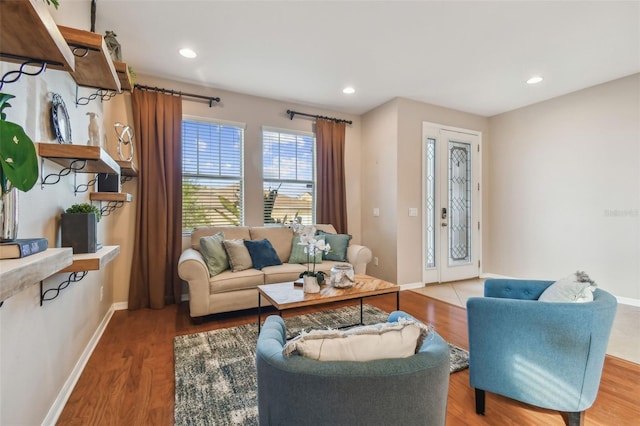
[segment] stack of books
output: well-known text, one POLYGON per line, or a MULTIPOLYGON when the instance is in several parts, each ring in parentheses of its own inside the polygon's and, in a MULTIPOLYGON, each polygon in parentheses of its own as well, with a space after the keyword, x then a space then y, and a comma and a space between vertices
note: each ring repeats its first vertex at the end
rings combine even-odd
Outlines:
POLYGON ((17 239, 13 241, 0 243, 0 259, 14 259, 29 256, 47 250, 48 246, 48 240, 45 238, 31 238, 29 239, 17 239))

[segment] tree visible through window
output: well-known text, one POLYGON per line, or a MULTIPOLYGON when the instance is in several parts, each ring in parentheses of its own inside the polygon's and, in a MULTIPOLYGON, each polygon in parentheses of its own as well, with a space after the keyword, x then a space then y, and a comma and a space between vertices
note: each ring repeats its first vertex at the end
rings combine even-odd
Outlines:
POLYGON ((264 203, 264 224, 280 223, 292 219, 296 214, 302 218, 302 223, 312 224, 315 220, 314 206, 315 200, 315 138, 313 134, 263 128, 263 181, 264 203))
POLYGON ((241 225, 243 221, 243 171, 242 166, 244 129, 240 126, 184 119, 182 123, 182 179, 183 199, 182 203, 183 219, 183 232, 190 232, 194 227, 206 225, 241 225))

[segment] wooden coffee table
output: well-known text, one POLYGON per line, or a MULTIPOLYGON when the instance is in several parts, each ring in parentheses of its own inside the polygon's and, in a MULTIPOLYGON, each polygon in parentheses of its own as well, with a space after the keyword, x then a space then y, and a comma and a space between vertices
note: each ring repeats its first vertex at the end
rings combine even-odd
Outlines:
POLYGON ((319 293, 304 293, 301 286, 294 286, 293 282, 276 283, 258 286, 258 326, 259 332, 261 327, 261 307, 262 297, 268 300, 282 315, 282 311, 289 309, 319 305, 339 301, 360 299, 360 324, 363 324, 362 312, 363 298, 396 292, 396 309, 399 309, 400 286, 366 275, 355 275, 355 281, 352 287, 345 289, 335 288, 328 285, 322 285, 319 293))

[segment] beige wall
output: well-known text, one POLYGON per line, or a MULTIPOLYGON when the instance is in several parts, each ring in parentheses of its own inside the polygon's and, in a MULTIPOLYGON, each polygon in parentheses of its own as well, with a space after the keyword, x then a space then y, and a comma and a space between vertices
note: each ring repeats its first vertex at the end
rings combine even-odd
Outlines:
POLYGON ((397 98, 369 112, 363 116, 363 210, 362 223, 364 244, 372 248, 373 255, 379 259, 379 266, 369 265, 368 271, 374 275, 401 284, 422 283, 422 124, 428 122, 482 132, 482 145, 488 144, 488 118, 402 98, 397 98), (418 208, 418 216, 412 218, 408 214, 409 208, 418 208), (373 207, 380 207, 380 217, 373 217, 373 207))
POLYGON ((486 172, 491 193, 488 219, 491 231, 486 241, 489 247, 485 271, 516 277, 553 279, 568 275, 576 270, 584 270, 603 288, 620 297, 640 300, 640 74, 631 76, 490 118, 491 142, 488 155, 491 167, 486 172))

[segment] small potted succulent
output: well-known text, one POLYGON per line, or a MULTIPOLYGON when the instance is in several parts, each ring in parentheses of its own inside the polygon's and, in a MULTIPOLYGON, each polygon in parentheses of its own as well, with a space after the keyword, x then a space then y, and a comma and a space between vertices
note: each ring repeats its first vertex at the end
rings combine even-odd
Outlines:
POLYGON ((93 253, 97 251, 99 247, 97 240, 97 223, 100 219, 101 215, 100 211, 96 206, 86 203, 75 204, 68 208, 61 216, 61 247, 73 247, 73 253, 93 253))

